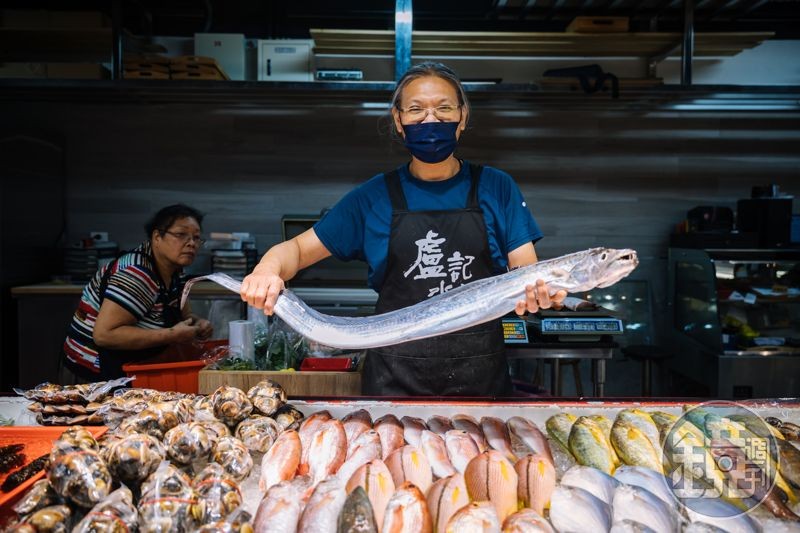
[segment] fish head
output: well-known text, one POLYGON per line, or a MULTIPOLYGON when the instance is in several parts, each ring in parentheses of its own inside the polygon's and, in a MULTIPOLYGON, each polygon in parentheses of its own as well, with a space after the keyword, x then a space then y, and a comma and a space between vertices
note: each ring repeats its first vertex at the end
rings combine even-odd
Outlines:
POLYGON ((594 248, 553 260, 549 273, 549 283, 558 288, 564 289, 571 293, 583 292, 596 288, 604 288, 614 284, 628 275, 638 264, 638 259, 636 251, 628 249, 594 248))

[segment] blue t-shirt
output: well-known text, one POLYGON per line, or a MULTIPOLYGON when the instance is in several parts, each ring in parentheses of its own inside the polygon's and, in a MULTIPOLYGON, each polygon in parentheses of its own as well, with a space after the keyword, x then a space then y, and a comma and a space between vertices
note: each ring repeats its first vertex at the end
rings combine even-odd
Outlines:
MULTIPOLYGON (((379 292, 384 278, 388 253, 392 208, 383 174, 378 174, 346 195, 313 226, 316 234, 326 248, 337 258, 343 260, 359 259, 369 265, 369 286, 379 292)), ((509 174, 491 167, 484 167, 477 192, 479 204, 483 212, 493 264, 497 273, 507 270, 509 252, 529 242, 536 242, 543 236, 518 187, 509 174)), ((406 164, 398 169, 404 194, 410 211, 462 209, 466 206, 471 181, 468 161, 464 161, 458 174, 444 181, 423 181, 411 175, 406 164)))

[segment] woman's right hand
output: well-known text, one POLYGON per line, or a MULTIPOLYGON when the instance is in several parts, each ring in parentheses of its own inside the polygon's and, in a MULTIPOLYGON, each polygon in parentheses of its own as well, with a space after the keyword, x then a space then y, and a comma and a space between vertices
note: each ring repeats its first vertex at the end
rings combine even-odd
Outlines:
POLYGON ((257 268, 254 272, 244 278, 242 285, 240 294, 243 301, 247 302, 249 305, 258 309, 263 309, 265 314, 272 315, 279 295, 285 286, 282 278, 275 274, 270 272, 258 272, 257 268))
POLYGON ((193 325, 195 319, 191 318, 187 318, 187 319, 177 323, 171 328, 174 336, 174 343, 186 343, 194 341, 199 332, 197 325, 193 325))

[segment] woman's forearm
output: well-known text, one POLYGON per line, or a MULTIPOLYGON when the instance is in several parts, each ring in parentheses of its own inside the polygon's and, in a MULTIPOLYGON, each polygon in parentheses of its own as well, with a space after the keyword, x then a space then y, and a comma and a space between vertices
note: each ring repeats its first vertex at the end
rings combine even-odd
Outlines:
POLYGON ((103 348, 117 350, 134 350, 145 349, 173 343, 177 341, 177 335, 174 328, 147 329, 128 325, 122 325, 106 331, 99 331, 95 330, 93 336, 96 346, 103 348))

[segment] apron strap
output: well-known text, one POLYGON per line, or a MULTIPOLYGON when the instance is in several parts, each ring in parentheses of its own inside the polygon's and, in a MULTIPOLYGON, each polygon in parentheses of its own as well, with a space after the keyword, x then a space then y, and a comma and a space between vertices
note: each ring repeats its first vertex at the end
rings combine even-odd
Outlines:
POLYGON ((404 211, 408 211, 407 201, 402 189, 401 181, 399 172, 395 169, 385 174, 385 180, 388 190, 393 212, 404 211))
POLYGON ((477 193, 478 185, 484 166, 470 163, 471 188, 470 189, 467 202, 467 208, 479 208, 477 193))

